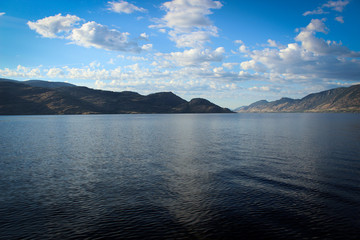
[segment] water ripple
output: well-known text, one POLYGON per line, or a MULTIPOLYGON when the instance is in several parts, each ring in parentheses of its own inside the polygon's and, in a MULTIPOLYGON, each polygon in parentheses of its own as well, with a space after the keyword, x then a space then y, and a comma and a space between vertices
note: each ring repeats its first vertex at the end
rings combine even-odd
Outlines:
POLYGON ((148 115, 134 116, 128 115, 0 117, 0 239, 212 239, 357 239, 360 235, 360 160, 360 122, 359 115, 294 114, 224 115, 148 115))

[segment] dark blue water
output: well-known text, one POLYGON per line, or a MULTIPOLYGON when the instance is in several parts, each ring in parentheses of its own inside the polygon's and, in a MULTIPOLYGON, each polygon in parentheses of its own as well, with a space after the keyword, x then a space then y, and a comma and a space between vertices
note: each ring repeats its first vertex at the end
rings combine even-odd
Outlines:
POLYGON ((281 114, 115 115, 59 116, 1 116, 0 122, 0 239, 271 239, 360 239, 360 114, 303 114, 281 114))

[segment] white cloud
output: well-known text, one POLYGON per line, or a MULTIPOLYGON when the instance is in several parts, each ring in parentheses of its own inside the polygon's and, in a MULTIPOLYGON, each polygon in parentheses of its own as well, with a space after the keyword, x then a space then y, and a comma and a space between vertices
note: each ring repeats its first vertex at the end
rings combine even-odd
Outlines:
POLYGON ((141 49, 147 51, 151 50, 153 46, 152 44, 145 44, 143 45, 142 45, 141 49))
POLYGON ((142 12, 146 12, 146 9, 139 7, 136 6, 128 2, 124 1, 111 1, 113 2, 108 2, 109 6, 111 6, 107 9, 117 13, 124 13, 128 14, 132 13, 136 11, 142 12))
POLYGON ((46 75, 51 78, 56 78, 64 75, 64 73, 63 69, 57 68, 52 68, 50 69, 49 69, 46 75))
POLYGON ((210 37, 213 36, 217 36, 217 29, 215 28, 210 28, 210 27, 205 31, 195 31, 190 33, 182 34, 177 33, 179 32, 173 31, 169 31, 170 39, 175 42, 177 47, 182 48, 186 47, 193 48, 202 48, 203 46, 206 42, 210 42, 210 37))
POLYGON ((211 36, 217 36, 217 28, 213 25, 211 21, 207 16, 212 14, 211 9, 219 9, 223 6, 219 1, 205 0, 173 0, 162 4, 162 8, 167 12, 162 19, 158 20, 158 24, 150 26, 162 29, 167 28, 172 29, 169 33, 170 39, 176 43, 178 47, 191 47, 189 48, 202 47, 207 42, 209 42, 211 36))
POLYGON ((303 12, 303 16, 314 15, 328 14, 330 12, 325 12, 322 8, 318 8, 312 11, 306 11, 304 14, 303 12))
POLYGON ((72 42, 78 45, 86 47, 92 47, 115 51, 136 52, 140 52, 141 50, 136 41, 131 41, 128 37, 130 34, 126 32, 121 32, 114 29, 110 29, 106 26, 97 23, 92 21, 84 24, 79 28, 73 29, 71 34, 68 38, 72 40, 72 42))
POLYGON ((247 53, 248 51, 247 47, 243 44, 239 47, 239 51, 242 53, 247 53))
POLYGON ((318 19, 312 19, 309 25, 301 31, 295 39, 296 40, 301 42, 303 48, 311 52, 321 55, 334 55, 340 57, 360 57, 360 53, 351 51, 340 43, 333 41, 326 41, 323 39, 315 37, 316 32, 320 32, 327 33, 327 29, 323 21, 318 19))
POLYGON ((0 74, 2 77, 9 78, 41 78, 43 77, 41 73, 40 67, 31 68, 29 67, 25 67, 20 65, 19 64, 15 70, 13 70, 8 68, 2 69, 0 69, 0 74))
POLYGON ((126 68, 130 69, 134 71, 139 71, 140 69, 139 64, 137 63, 123 67, 126 68))
POLYGON ((91 69, 90 67, 80 68, 76 68, 64 67, 64 70, 66 74, 62 76, 62 77, 70 79, 83 79, 100 80, 109 79, 109 71, 105 69, 91 69))
POLYGON ((241 62, 240 67, 244 70, 253 70, 257 72, 265 72, 267 70, 264 66, 264 65, 257 62, 253 59, 252 60, 241 62))
POLYGON ((265 78, 256 73, 254 74, 252 74, 246 71, 240 71, 238 74, 238 80, 246 81, 247 80, 260 80, 260 79, 264 80, 265 78))
POLYGON ((148 40, 149 39, 149 35, 145 33, 141 33, 140 36, 142 38, 146 40, 148 40))
POLYGON ((267 42, 268 42, 268 46, 270 47, 281 48, 285 47, 275 41, 271 39, 268 39, 267 42))
MULTIPOLYGON (((238 49, 240 53, 244 53, 245 54, 249 52, 248 48, 247 47, 242 40, 235 40, 234 43, 236 44, 240 44, 240 47, 238 49)), ((235 51, 234 53, 236 53, 235 51)))
POLYGON ((100 89, 101 89, 105 88, 107 84, 103 81, 100 80, 96 80, 95 83, 95 88, 100 89))
POLYGON ((35 22, 28 21, 27 24, 30 28, 30 29, 34 30, 39 34, 44 37, 51 38, 64 38, 64 34, 65 34, 71 31, 74 27, 81 19, 78 17, 74 15, 70 15, 62 16, 60 13, 54 16, 52 16, 46 17, 42 19, 40 19, 35 22))
POLYGON ((148 61, 150 60, 142 56, 130 56, 118 55, 117 58, 118 58, 134 61, 148 61))
POLYGON ((335 17, 335 20, 341 23, 345 23, 344 22, 343 16, 337 16, 339 17, 335 17))
POLYGON ((162 56, 163 57, 167 60, 171 61, 181 66, 194 66, 198 65, 207 64, 211 62, 219 62, 223 60, 225 51, 224 47, 220 47, 212 51, 208 49, 200 50, 202 49, 193 49, 185 50, 182 52, 173 52, 166 54, 158 54, 158 56, 162 56))
POLYGON ((148 61, 148 59, 144 57, 140 56, 127 56, 126 59, 133 61, 148 61))
POLYGON ((0 12, 0 17, 6 14, 5 12, 0 12))
POLYGON ((114 29, 110 29, 106 26, 92 21, 84 23, 80 26, 76 26, 81 19, 77 16, 71 15, 62 16, 61 14, 52 16, 37 20, 36 22, 28 22, 28 26, 44 37, 51 38, 64 38, 69 40, 74 44, 85 47, 93 47, 112 51, 135 52, 139 52, 143 50, 148 50, 152 44, 148 44, 141 47, 138 45, 138 41, 147 39, 148 35, 143 33, 136 39, 129 39, 130 34, 127 32, 121 32, 114 29))
POLYGON ((253 91, 267 92, 270 91, 270 87, 268 86, 256 86, 248 88, 248 90, 253 91))
POLYGON ((222 5, 219 1, 205 0, 175 0, 166 2, 162 5, 167 13, 162 19, 165 25, 170 28, 183 32, 191 32, 195 28, 199 28, 208 27, 212 25, 211 20, 206 16, 212 13, 209 9, 218 9, 222 7, 222 5))
POLYGON ((316 79, 320 80, 331 79, 348 80, 353 81, 360 78, 360 62, 358 58, 360 57, 360 52, 354 52, 341 44, 333 41, 325 41, 324 39, 316 37, 317 32, 327 33, 327 29, 323 20, 313 19, 307 27, 303 28, 295 38, 297 42, 288 44, 287 47, 265 48, 261 50, 254 50, 249 53, 250 60, 241 63, 241 67, 245 70, 253 70, 257 72, 262 72, 261 68, 265 69, 276 78, 270 77, 277 81, 290 80, 299 81, 312 81, 316 79))
POLYGON ((349 5, 349 1, 347 0, 340 0, 336 1, 328 1, 327 3, 323 4, 323 7, 331 8, 332 9, 339 12, 342 12, 344 8, 348 3, 349 5))
POLYGON ((236 66, 240 64, 239 63, 223 63, 222 66, 228 69, 232 69, 236 66))
POLYGON ((346 0, 330 1, 332 0, 329 1, 316 9, 312 11, 308 11, 303 14, 303 16, 321 14, 327 14, 330 13, 323 10, 326 8, 330 8, 330 9, 338 12, 342 12, 344 8, 349 2, 350 1, 346 0))
POLYGON ((327 28, 325 24, 324 23, 325 19, 312 19, 310 23, 308 24, 306 28, 303 29, 303 31, 314 32, 320 32, 327 33, 327 28))

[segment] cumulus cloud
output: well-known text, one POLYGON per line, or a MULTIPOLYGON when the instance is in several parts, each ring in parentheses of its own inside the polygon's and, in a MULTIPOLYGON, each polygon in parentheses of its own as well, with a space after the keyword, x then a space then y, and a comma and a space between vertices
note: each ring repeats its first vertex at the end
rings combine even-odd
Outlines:
POLYGON ((108 10, 110 10, 117 13, 123 13, 130 14, 136 11, 142 12, 146 12, 146 9, 139 7, 136 6, 128 2, 124 1, 111 1, 113 2, 108 2, 109 6, 108 10))
POLYGON ((274 40, 270 39, 268 39, 267 42, 268 42, 268 46, 271 47, 279 48, 283 48, 284 46, 278 43, 274 40))
POLYGON ((30 28, 30 29, 34 30, 39 34, 44 37, 49 38, 64 38, 64 34, 65 34, 71 31, 74 27, 81 19, 78 17, 74 15, 69 15, 63 16, 59 13, 58 15, 46 17, 42 19, 40 19, 34 22, 28 21, 27 24, 30 28))
POLYGON ((326 20, 324 19, 312 19, 311 22, 302 30, 309 32, 318 32, 327 33, 327 28, 324 22, 326 20))
POLYGON ((52 38, 62 38, 70 40, 74 44, 85 47, 93 47, 113 51, 134 52, 138 52, 149 49, 151 44, 148 44, 141 47, 139 46, 138 41, 143 40, 147 40, 148 36, 147 34, 143 33, 136 39, 129 39, 130 33, 126 32, 121 32, 114 29, 110 29, 106 26, 93 21, 87 22, 79 26, 79 22, 82 21, 79 17, 72 15, 63 16, 59 13, 58 15, 47 17, 40 19, 35 22, 30 21, 27 23, 30 29, 34 30, 43 37, 52 38))
POLYGON ((244 54, 249 52, 248 48, 244 43, 242 40, 235 40, 234 43, 236 44, 240 44, 240 48, 239 46, 238 50, 240 53, 244 53, 244 54))
POLYGON ((330 13, 323 10, 327 8, 338 12, 342 12, 344 8, 349 2, 348 0, 344 0, 332 1, 331 0, 314 10, 303 13, 303 16, 319 14, 325 14, 330 13))
POLYGON ((243 44, 239 47, 239 51, 242 53, 247 53, 248 51, 248 50, 245 44, 243 44))
POLYGON ((145 33, 141 33, 140 36, 142 38, 146 40, 148 40, 149 39, 149 35, 145 33))
POLYGON ((210 42, 210 37, 213 36, 217 36, 217 29, 215 28, 210 28, 210 27, 205 31, 196 31, 184 34, 179 34, 178 32, 174 31, 170 31, 169 34, 171 40, 175 42, 177 47, 182 48, 186 47, 193 48, 202 48, 203 46, 206 42, 210 42))
POLYGON ((231 62, 233 63, 226 62, 228 63, 223 63, 222 65, 223 67, 228 69, 232 69, 236 66, 240 64, 238 63, 231 62))
POLYGON ((259 63, 253 59, 252 60, 241 62, 240 67, 244 70, 253 70, 257 72, 265 72, 267 70, 264 65, 259 63))
POLYGON ((327 29, 323 20, 313 19, 306 27, 301 29, 299 33, 295 38, 296 42, 290 43, 285 47, 266 48, 258 50, 254 50, 248 53, 250 60, 241 63, 241 68, 245 70, 252 70, 258 72, 266 71, 276 76, 275 80, 295 80, 302 81, 318 79, 323 79, 357 80, 360 76, 360 62, 358 58, 360 57, 360 52, 354 52, 341 44, 334 41, 326 41, 316 36, 317 32, 327 33, 327 29))
POLYGON ((167 27, 183 32, 191 32, 193 28, 202 28, 207 27, 212 25, 211 20, 206 16, 212 13, 209 9, 218 9, 222 7, 222 5, 219 1, 205 0, 175 0, 166 2, 162 5, 167 13, 163 18, 163 22, 167 27))
POLYGON ((141 46, 141 49, 147 51, 151 50, 153 46, 152 44, 145 44, 141 46))
POLYGON ((326 41, 323 39, 315 37, 316 32, 327 33, 327 29, 323 21, 325 20, 313 19, 306 28, 302 29, 301 31, 295 39, 296 40, 302 43, 302 47, 307 50, 314 53, 321 55, 333 55, 339 57, 360 57, 360 53, 349 50, 349 49, 341 44, 334 41, 326 41))
POLYGON ((235 40, 234 43, 239 44, 243 44, 245 43, 241 40, 235 40))
POLYGON ((128 36, 131 35, 126 32, 122 32, 112 29, 110 29, 106 26, 99 24, 95 22, 91 21, 84 24, 79 28, 73 29, 71 34, 68 38, 72 40, 72 42, 78 45, 86 47, 93 47, 103 49, 116 51, 135 52, 140 52, 141 50, 136 41, 131 41, 128 36))
POLYGON ((109 71, 105 69, 93 69, 90 67, 89 66, 81 68, 71 68, 66 66, 62 69, 64 69, 64 74, 60 76, 62 77, 70 79, 77 79, 75 80, 82 79, 100 80, 103 79, 109 79, 109 75, 110 75, 109 71))
POLYGON ((219 1, 205 0, 173 0, 162 4, 162 9, 166 11, 166 13, 164 17, 158 20, 158 24, 149 26, 162 29, 167 28, 171 29, 169 33, 170 39, 176 43, 178 47, 188 47, 192 48, 201 46, 205 43, 209 41, 211 36, 217 36, 217 29, 208 17, 212 13, 211 9, 219 9, 223 6, 219 1))
POLYGON ((53 78, 60 77, 64 75, 64 73, 63 69, 57 68, 52 68, 48 70, 46 75, 51 78, 53 78))
POLYGON ((0 69, 0 74, 2 77, 9 78, 42 78, 43 76, 41 73, 40 67, 31 68, 29 67, 25 67, 21 65, 18 65, 16 69, 11 69, 7 68, 3 69, 0 69))
POLYGON ((212 51, 208 49, 200 50, 202 49, 193 49, 185 50, 182 52, 174 52, 163 54, 158 54, 158 56, 161 56, 167 60, 171 61, 181 66, 194 66, 198 65, 207 64, 211 62, 219 62, 223 60, 225 51, 224 47, 220 47, 212 51))

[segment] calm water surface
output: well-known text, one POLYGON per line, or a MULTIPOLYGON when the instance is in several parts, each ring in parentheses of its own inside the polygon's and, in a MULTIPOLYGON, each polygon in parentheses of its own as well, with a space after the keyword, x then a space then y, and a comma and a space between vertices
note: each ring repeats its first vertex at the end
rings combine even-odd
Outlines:
POLYGON ((217 114, 157 115, 29 116, 0 116, 0 239, 241 239, 360 239, 360 114, 217 114))

